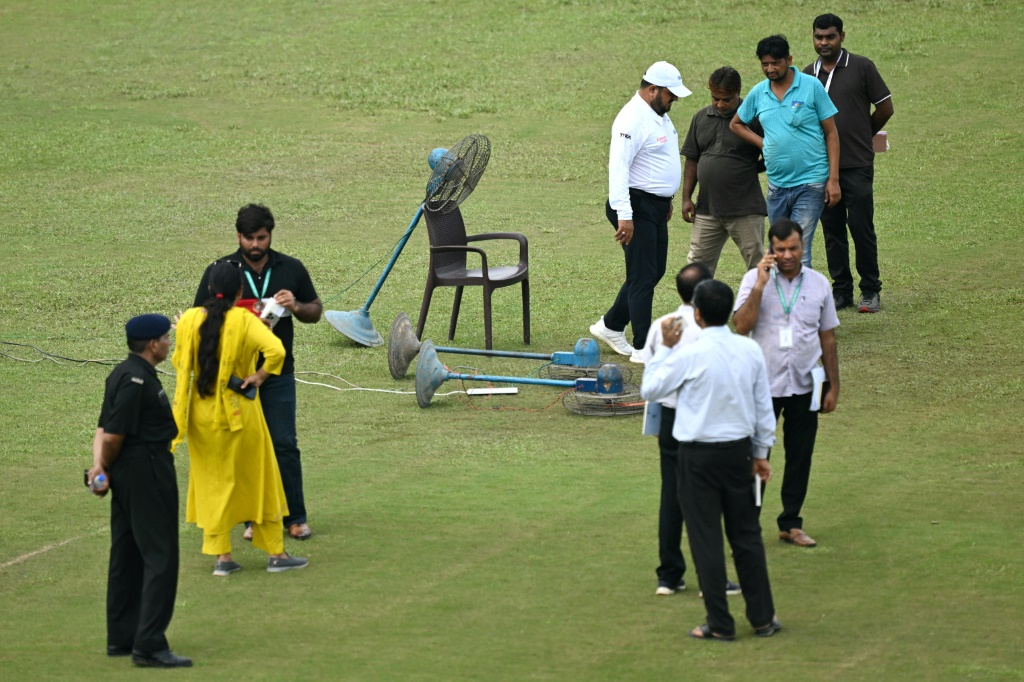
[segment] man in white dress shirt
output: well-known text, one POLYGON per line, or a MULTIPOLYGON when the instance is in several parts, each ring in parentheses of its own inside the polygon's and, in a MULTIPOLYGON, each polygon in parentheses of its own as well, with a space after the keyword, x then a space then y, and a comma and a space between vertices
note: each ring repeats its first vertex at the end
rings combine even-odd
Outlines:
POLYGON ((606 205, 606 215, 615 231, 615 240, 621 244, 625 255, 626 277, 612 306, 599 321, 590 327, 591 334, 618 352, 639 363, 640 357, 633 349, 646 341, 651 320, 654 289, 666 271, 668 244, 668 222, 672 213, 671 199, 680 187, 682 173, 677 132, 668 116, 672 103, 692 93, 684 86, 678 69, 666 62, 656 62, 645 72, 638 91, 619 113, 612 126, 609 162, 609 199, 606 205), (633 346, 625 339, 625 327, 632 324, 633 346))
MULTIPOLYGON (((660 400, 661 420, 658 441, 660 454, 661 488, 658 531, 660 563, 656 570, 657 580, 656 596, 668 596, 686 589, 684 577, 686 564, 681 547, 683 515, 678 489, 678 471, 679 444, 672 434, 677 403, 675 393, 660 400)), ((684 266, 676 276, 676 284, 682 303, 676 310, 655 320, 650 329, 645 346, 638 350, 644 363, 649 362, 663 343, 661 324, 668 319, 682 319, 683 329, 681 340, 674 348, 678 351, 698 338, 701 329, 694 320, 694 310, 691 304, 695 288, 700 282, 713 278, 707 265, 697 262, 684 266)), ((727 586, 727 595, 740 594, 740 586, 730 582, 727 586)))
POLYGON ((733 293, 726 284, 709 279, 697 286, 694 296, 695 320, 702 330, 697 340, 677 352, 671 352, 682 336, 681 325, 670 319, 662 323, 663 343, 645 369, 641 391, 645 400, 658 400, 678 392, 673 435, 679 442, 679 483, 688 537, 707 612, 706 623, 688 632, 692 638, 719 641, 735 640, 735 624, 727 604, 725 556, 721 526, 723 519, 746 603, 746 615, 757 636, 772 636, 782 627, 775 614, 754 492, 755 473, 767 482, 772 476, 767 454, 775 439, 775 422, 763 353, 754 341, 734 334, 726 327, 732 307, 733 293))

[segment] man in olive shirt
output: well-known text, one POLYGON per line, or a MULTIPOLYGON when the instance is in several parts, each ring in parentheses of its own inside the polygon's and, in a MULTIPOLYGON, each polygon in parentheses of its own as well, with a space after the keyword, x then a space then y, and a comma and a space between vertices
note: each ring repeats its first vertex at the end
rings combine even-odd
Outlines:
POLYGON ((840 141, 839 180, 842 197, 834 206, 825 206, 820 217, 825 242, 827 261, 836 309, 853 306, 853 278, 850 267, 847 227, 854 243, 856 252, 856 269, 860 277, 861 299, 857 306, 859 312, 872 313, 880 310, 880 280, 875 229, 873 221, 873 139, 893 114, 894 110, 890 91, 871 60, 848 52, 840 46, 845 38, 842 19, 833 14, 824 14, 815 19, 813 25, 813 43, 819 59, 805 68, 804 73, 818 77, 838 111, 835 120, 840 141))
MULTIPOLYGON (((741 76, 733 67, 725 66, 712 72, 708 84, 713 103, 695 113, 681 151, 685 159, 683 174, 683 220, 693 224, 688 261, 705 263, 713 276, 726 240, 731 237, 738 247, 748 269, 755 267, 763 256, 764 222, 767 210, 758 175, 764 168, 760 150, 739 137, 729 129, 729 123, 741 103, 741 76), (694 189, 700 183, 696 206, 692 200, 694 189)), ((753 121, 750 128, 758 135, 764 136, 758 121, 753 121)))

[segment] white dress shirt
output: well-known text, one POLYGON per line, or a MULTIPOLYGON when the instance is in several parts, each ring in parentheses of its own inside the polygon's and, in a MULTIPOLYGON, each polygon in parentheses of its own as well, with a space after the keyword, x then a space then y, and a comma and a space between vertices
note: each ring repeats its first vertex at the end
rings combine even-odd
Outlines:
MULTIPOLYGON (((645 346, 638 350, 641 361, 645 364, 652 360, 657 350, 662 344, 663 339, 661 325, 666 318, 681 317, 684 325, 682 336, 672 350, 677 351, 690 344, 698 338, 701 330, 695 321, 692 306, 684 303, 674 312, 663 316, 654 321, 650 327, 645 346)), ((658 401, 663 406, 675 409, 677 404, 677 393, 673 393, 658 401)))
POLYGON ((637 93, 620 111, 612 126, 609 160, 609 202, 612 209, 616 211, 620 220, 632 220, 633 213, 629 195, 630 187, 662 197, 673 197, 680 187, 682 170, 677 132, 667 114, 659 115, 637 93))
POLYGON ((678 399, 672 435, 678 442, 728 442, 750 437, 754 445, 753 456, 763 460, 775 441, 776 421, 769 389, 765 361, 759 346, 749 338, 732 333, 726 326, 704 327, 698 339, 676 353, 662 344, 645 370, 640 393, 645 400, 660 400, 678 390, 678 399))

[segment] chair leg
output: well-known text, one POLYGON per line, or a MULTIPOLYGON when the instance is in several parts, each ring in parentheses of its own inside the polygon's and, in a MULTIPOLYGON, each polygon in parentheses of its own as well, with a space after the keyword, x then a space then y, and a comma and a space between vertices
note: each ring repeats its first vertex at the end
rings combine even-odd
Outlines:
POLYGON ((491 308, 491 298, 492 290, 488 287, 484 285, 484 299, 483 303, 484 307, 485 337, 485 350, 492 350, 492 331, 491 308))
POLYGON ((434 284, 429 278, 426 286, 418 320, 416 334, 417 339, 422 340, 423 332, 434 287, 434 284))
POLYGON ((528 278, 522 281, 523 322, 524 334, 524 343, 529 346, 530 342, 530 305, 529 282, 528 278))
POLYGON ((460 310, 462 296, 464 287, 462 286, 457 286, 454 298, 454 302, 451 316, 448 340, 453 342, 455 335, 457 323, 460 310))

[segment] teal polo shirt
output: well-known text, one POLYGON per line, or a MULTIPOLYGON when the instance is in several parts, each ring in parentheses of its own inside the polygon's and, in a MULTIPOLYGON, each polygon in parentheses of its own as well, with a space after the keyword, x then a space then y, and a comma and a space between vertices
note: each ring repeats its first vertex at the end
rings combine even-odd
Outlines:
POLYGON ((790 66, 795 79, 781 101, 771 92, 770 81, 766 79, 752 88, 737 111, 739 118, 748 125, 756 118, 764 130, 764 156, 768 181, 776 187, 788 188, 800 185, 827 181, 829 173, 827 150, 820 122, 836 115, 838 110, 817 78, 799 72, 790 66))

